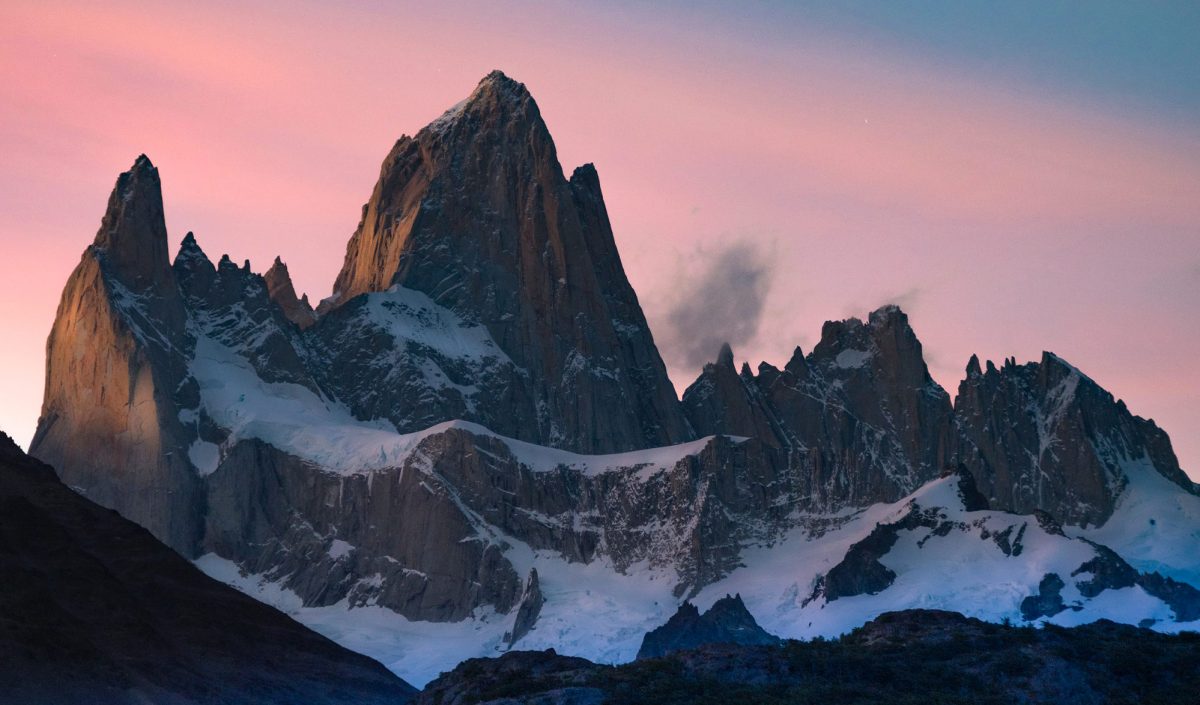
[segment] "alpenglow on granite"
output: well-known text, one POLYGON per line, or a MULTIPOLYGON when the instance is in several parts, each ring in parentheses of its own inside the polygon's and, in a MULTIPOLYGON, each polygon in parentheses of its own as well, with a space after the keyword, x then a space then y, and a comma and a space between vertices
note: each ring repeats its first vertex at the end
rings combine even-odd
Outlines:
POLYGON ((366 650, 417 686, 464 658, 510 648, 549 648, 606 662, 633 659, 645 633, 667 621, 685 599, 704 610, 725 594, 738 594, 768 632, 784 637, 838 634, 886 610, 914 607, 924 598, 979 618, 1067 622, 1103 616, 1173 628, 1193 620, 1190 591, 1200 584, 1200 495, 1177 463, 1166 434, 1055 355, 1025 366, 970 363, 955 400, 930 377, 921 344, 906 313, 888 304, 865 318, 825 323, 819 344, 783 365, 738 366, 727 346, 678 399, 619 257, 595 169, 587 164, 566 178, 536 104, 524 86, 497 72, 487 76, 464 102, 391 148, 329 297, 314 309, 295 290, 282 258, 263 275, 225 255, 213 262, 190 232, 170 259, 159 171, 144 156, 118 178, 99 232, 68 280, 47 347, 46 396, 31 453, 54 466, 68 485, 139 523, 205 571, 276 605, 344 645, 366 650))

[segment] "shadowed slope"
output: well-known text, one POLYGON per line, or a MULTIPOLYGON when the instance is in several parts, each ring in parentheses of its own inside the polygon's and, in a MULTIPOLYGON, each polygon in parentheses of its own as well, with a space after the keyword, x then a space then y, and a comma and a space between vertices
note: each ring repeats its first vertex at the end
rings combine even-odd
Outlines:
POLYGON ((0 434, 0 643, 0 701, 31 703, 148 703, 219 702, 256 703, 393 703, 406 701, 414 690, 373 660, 344 649, 279 612, 208 577, 136 525, 72 492, 56 478, 51 468, 25 455, 6 435, 0 434))

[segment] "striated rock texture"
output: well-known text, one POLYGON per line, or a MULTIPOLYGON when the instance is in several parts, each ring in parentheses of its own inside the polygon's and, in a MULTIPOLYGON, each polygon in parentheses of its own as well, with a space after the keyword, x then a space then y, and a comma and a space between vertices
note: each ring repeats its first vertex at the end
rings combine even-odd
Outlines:
POLYGON ((651 477, 640 478, 641 467, 631 466, 593 475, 564 467, 538 472, 516 458, 505 442, 462 429, 451 429, 426 437, 400 465, 367 474, 340 475, 325 472, 254 439, 235 443, 210 477, 205 549, 235 561, 251 573, 266 573, 315 607, 347 600, 353 605, 382 605, 414 620, 456 621, 489 604, 501 612, 517 611, 511 641, 515 642, 536 623, 540 595, 534 573, 524 585, 509 556, 517 541, 536 551, 551 551, 572 562, 590 562, 602 556, 620 571, 640 563, 674 570, 680 596, 714 581, 736 566, 738 543, 765 538, 763 525, 733 522, 735 516, 758 516, 782 526, 784 509, 760 488, 772 484, 773 471, 759 460, 754 446, 717 439, 651 477), (342 553, 332 549, 336 541, 350 548, 342 553))
MULTIPOLYGON (((495 71, 482 81, 469 98, 412 137, 402 137, 387 156, 325 308, 343 306, 359 295, 399 285, 422 293, 467 321, 482 325, 521 372, 522 392, 512 394, 517 403, 502 412, 516 419, 516 438, 581 452, 608 452, 665 445, 692 437, 636 297, 625 275, 616 248, 595 169, 587 164, 565 179, 550 134, 533 99, 523 85, 495 71)), ((490 426, 498 416, 492 408, 470 418, 490 426)))
POLYGON ((693 427, 701 434, 719 433, 752 436, 783 450, 799 496, 811 497, 813 508, 833 508, 894 501, 939 475, 948 465, 953 416, 948 394, 929 377, 921 346, 901 309, 889 305, 872 313, 867 323, 854 319, 824 324, 821 341, 807 357, 798 349, 782 371, 763 362, 755 376, 746 365, 739 374, 734 372, 731 352, 726 347, 715 365, 709 365, 683 395, 683 406, 693 427))
POLYGON ((993 507, 1021 513, 1044 510, 1063 523, 1088 526, 1105 523, 1127 481, 1131 466, 1147 465, 1189 493, 1195 487, 1179 467, 1167 435, 1152 422, 1130 414, 1126 406, 1069 363, 1047 351, 1039 361, 1019 365, 1008 359, 999 370, 989 361, 984 371, 974 356, 969 363, 966 377, 960 384, 955 406, 958 433, 957 459, 975 475, 977 485, 993 507))
POLYGON ((759 626, 744 604, 740 595, 732 596, 727 595, 714 603, 711 608, 702 614, 689 602, 683 603, 675 614, 662 626, 647 633, 637 655, 638 659, 661 657, 677 651, 687 650, 710 644, 767 645, 779 644, 780 639, 769 634, 759 626))
POLYGON ((784 444, 784 432, 770 413, 770 407, 762 395, 748 366, 744 365, 740 374, 735 368, 733 352, 726 343, 719 353, 715 363, 706 364, 698 380, 686 390, 682 400, 684 412, 695 431, 701 435, 724 434, 757 438, 770 445, 778 447, 784 444))
MULTIPOLYGON (((155 535, 188 558, 212 552, 283 583, 309 605, 378 604, 412 619, 461 620, 483 606, 507 613, 527 603, 521 629, 533 628, 538 611, 522 599, 522 575, 507 555, 512 540, 580 562, 603 556, 621 571, 640 561, 673 570, 679 595, 696 590, 735 567, 739 542, 777 531, 787 510, 776 498, 787 487, 755 441, 742 445, 722 438, 680 453, 651 473, 638 457, 615 462, 602 473, 532 467, 488 430, 441 429, 388 458, 382 447, 362 465, 356 454, 376 437, 393 444, 397 431, 421 431, 449 417, 491 414, 501 432, 519 433, 509 401, 522 399, 524 375, 481 325, 469 322, 417 291, 400 288, 363 295, 302 331, 273 296, 267 279, 223 256, 215 266, 189 232, 173 262, 124 258, 154 272, 107 266, 110 251, 93 245, 69 283, 50 343, 46 403, 32 452, 61 463, 60 475, 79 490, 149 528, 155 535), (402 416, 389 416, 385 398, 390 391, 407 394, 402 416), (752 514, 769 522, 738 525, 735 516, 752 514)), ((154 168, 143 158, 120 179, 98 243, 165 255, 160 185, 154 168)), ((623 419, 621 406, 606 413, 623 419)))
POLYGON ((379 604, 412 619, 441 621, 465 619, 476 608, 488 604, 503 612, 511 611, 521 597, 521 579, 503 555, 504 544, 478 521, 456 488, 441 473, 455 471, 461 476, 479 468, 483 459, 462 463, 471 448, 469 435, 451 433, 429 438, 421 448, 429 455, 413 457, 402 466, 377 473, 346 476, 327 473, 256 440, 241 441, 227 451, 218 469, 210 476, 205 549, 233 560, 250 572, 271 574, 297 593, 309 605, 330 605, 345 599, 354 605, 379 604), (332 550, 336 540, 348 547, 345 553, 332 550), (426 457, 436 458, 433 466, 426 465, 426 457))
POLYGON ((42 410, 30 453, 56 467, 63 480, 96 502, 116 509, 184 553, 194 550, 201 536, 202 488, 185 452, 192 438, 178 416, 179 408, 196 404, 197 388, 188 378, 187 358, 192 342, 187 327, 187 315, 168 256, 161 188, 157 170, 143 154, 117 181, 96 238, 68 279, 47 344, 46 382, 42 410))
POLYGON ((413 697, 413 689, 373 660, 344 649, 279 612, 207 577, 140 527, 70 491, 55 477, 53 469, 24 455, 6 435, 0 436, 0 601, 0 699, 14 703, 170 703, 193 702, 284 703, 401 703, 413 697))

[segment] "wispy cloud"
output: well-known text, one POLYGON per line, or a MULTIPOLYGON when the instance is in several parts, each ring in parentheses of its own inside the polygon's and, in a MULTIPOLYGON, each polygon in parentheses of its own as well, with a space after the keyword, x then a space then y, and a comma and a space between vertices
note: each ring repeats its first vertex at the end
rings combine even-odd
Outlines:
POLYGON ((698 275, 694 273, 680 276, 677 297, 666 318, 669 327, 665 341, 668 354, 689 368, 696 368, 715 358, 722 344, 727 342, 734 347, 748 343, 757 335, 772 277, 772 269, 767 255, 759 245, 749 241, 737 241, 703 257, 703 264, 698 275))

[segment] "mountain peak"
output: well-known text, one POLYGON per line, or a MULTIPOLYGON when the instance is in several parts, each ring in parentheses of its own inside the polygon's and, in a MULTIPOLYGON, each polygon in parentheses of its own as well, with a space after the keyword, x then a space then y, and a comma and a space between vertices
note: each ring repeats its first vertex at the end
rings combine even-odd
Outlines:
POLYGON ((794 375, 801 375, 807 368, 807 363, 801 346, 795 346, 792 356, 785 365, 784 369, 794 375))
POLYGON ((200 246, 192 232, 188 232, 182 241, 172 266, 178 281, 184 290, 199 291, 208 289, 216 275, 216 268, 200 246))
POLYGON ((274 259, 272 265, 263 276, 265 277, 272 276, 276 276, 287 279, 290 284, 290 277, 286 263, 282 261, 281 256, 277 255, 274 259))
POLYGON ((730 369, 734 369, 734 357, 733 352, 729 343, 725 341, 722 345, 719 351, 716 361, 716 365, 719 367, 726 367, 730 369))
POLYGON ((528 95, 525 85, 507 76, 503 71, 497 69, 490 72, 482 78, 476 88, 476 93, 483 89, 488 89, 502 91, 509 94, 523 93, 528 95))
POLYGON ((157 170, 144 154, 139 155, 130 169, 120 174, 111 193, 105 214, 92 246, 103 255, 109 272, 113 273, 122 283, 135 291, 142 291, 162 285, 171 274, 160 180, 157 170))
POLYGON ((1067 373, 1077 373, 1084 377, 1086 377, 1079 369, 1061 357, 1050 351, 1043 351, 1040 362, 1041 367, 1051 367, 1060 369, 1067 373))
POLYGON ((503 419, 522 440, 541 441, 579 452, 614 452, 678 442, 691 436, 635 293, 624 272, 594 168, 581 168, 569 182, 558 160, 553 139, 525 85, 495 71, 483 79, 467 99, 409 138, 399 140, 385 159, 378 180, 349 244, 331 296, 321 307, 322 313, 344 307, 359 295, 385 291, 396 285, 421 293, 464 320, 480 324, 515 365, 528 373, 528 387, 514 393, 520 404, 503 419), (623 416, 601 411, 618 399, 631 411, 623 416))
POLYGON ((468 103, 473 104, 488 101, 513 105, 519 105, 533 101, 532 96, 525 85, 509 77, 499 70, 494 70, 482 79, 467 100, 468 103))
MULTIPOLYGON (((453 127, 469 116, 477 117, 481 122, 488 122, 494 119, 509 121, 528 118, 540 124, 540 115, 535 102, 525 85, 510 78, 496 69, 483 78, 469 96, 449 109, 419 132, 418 135, 445 135, 451 132, 453 127)), ((548 140, 548 134, 543 124, 542 129, 548 140)))
POLYGON ((908 322, 908 317, 898 305, 894 304, 887 304, 878 308, 869 314, 868 324, 873 327, 884 327, 890 325, 907 326, 908 322))
POLYGON ((207 255, 203 251, 193 233, 190 230, 183 239, 175 259, 176 263, 185 262, 192 260, 202 260, 209 263, 207 255))
POLYGON ((298 299, 287 266, 280 257, 276 256, 272 265, 263 275, 269 298, 279 306, 286 318, 302 329, 306 328, 316 322, 316 316, 306 297, 298 299))

